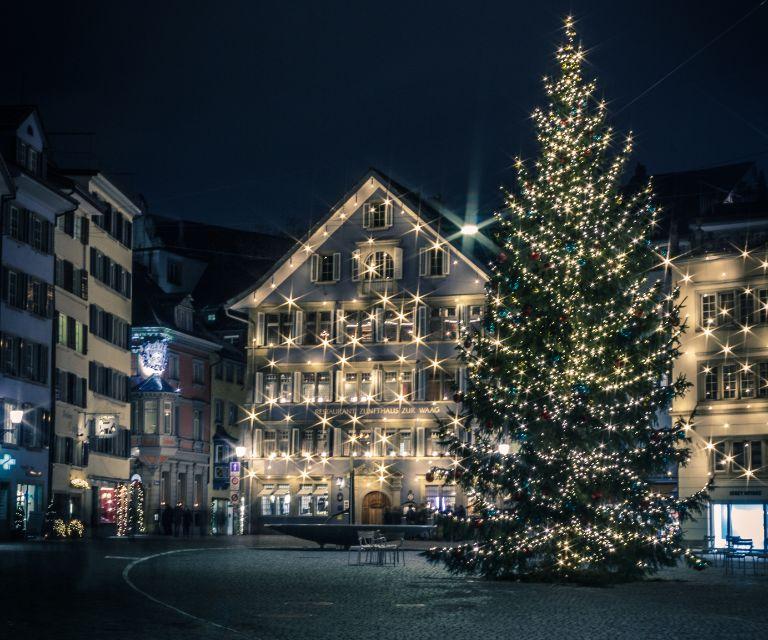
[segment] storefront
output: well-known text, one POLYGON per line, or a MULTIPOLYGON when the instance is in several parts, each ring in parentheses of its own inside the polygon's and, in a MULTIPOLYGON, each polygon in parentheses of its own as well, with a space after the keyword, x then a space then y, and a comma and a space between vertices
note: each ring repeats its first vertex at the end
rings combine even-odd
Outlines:
POLYGON ((710 529, 716 547, 726 547, 728 536, 735 536, 752 540, 754 548, 766 548, 768 532, 768 503, 762 502, 713 502, 710 506, 710 529))

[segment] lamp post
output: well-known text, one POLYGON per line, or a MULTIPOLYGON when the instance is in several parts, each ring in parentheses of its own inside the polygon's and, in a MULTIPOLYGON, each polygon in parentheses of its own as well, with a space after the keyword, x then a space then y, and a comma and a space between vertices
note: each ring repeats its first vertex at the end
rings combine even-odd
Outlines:
MULTIPOLYGON (((240 478, 242 478, 243 471, 242 470, 242 463, 245 456, 246 450, 245 446, 240 445, 235 447, 235 451, 236 457, 241 463, 240 468, 240 478)), ((244 516, 244 509, 241 500, 240 502, 239 508, 240 510, 240 531, 243 532, 245 531, 242 521, 244 516)), ((249 526, 250 528, 250 521, 249 526)))

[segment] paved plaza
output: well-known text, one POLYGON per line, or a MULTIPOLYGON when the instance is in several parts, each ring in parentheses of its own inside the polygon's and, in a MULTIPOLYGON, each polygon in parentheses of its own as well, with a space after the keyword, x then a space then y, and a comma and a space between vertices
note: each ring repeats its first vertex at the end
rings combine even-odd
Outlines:
POLYGON ((0 545, 0 582, 3 586, 2 628, 9 632, 6 637, 73 639, 205 638, 302 639, 319 638, 360 639, 393 637, 443 640, 453 635, 484 638, 681 639, 726 635, 731 640, 768 637, 765 613, 768 577, 724 576, 721 567, 698 573, 684 568, 666 571, 650 581, 602 588, 486 581, 476 578, 452 576, 440 567, 427 564, 415 549, 407 552, 405 567, 347 566, 347 552, 320 549, 297 540, 275 536, 186 540, 162 539, 89 541, 69 543, 0 545))

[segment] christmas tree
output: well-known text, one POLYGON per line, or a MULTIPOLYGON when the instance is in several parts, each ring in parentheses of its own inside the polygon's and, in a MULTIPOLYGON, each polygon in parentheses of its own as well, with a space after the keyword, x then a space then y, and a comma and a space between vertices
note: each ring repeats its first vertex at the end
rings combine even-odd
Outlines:
POLYGON ((690 385, 682 378, 670 377, 683 329, 675 291, 668 288, 663 274, 670 261, 652 246, 650 238, 660 212, 654 208, 650 183, 631 196, 622 188, 621 173, 631 149, 631 136, 620 141, 606 122, 606 103, 595 96, 596 85, 582 78, 583 53, 570 18, 565 22, 565 42, 557 52, 559 75, 543 79, 549 105, 533 113, 541 155, 530 168, 517 160, 518 187, 506 195, 506 207, 496 215, 495 240, 502 249, 491 266, 483 331, 466 335, 460 354, 468 369, 468 383, 461 407, 444 432, 455 462, 451 469, 437 470, 461 484, 471 498, 476 516, 450 519, 454 538, 472 542, 430 550, 427 556, 452 570, 526 579, 636 578, 677 562, 683 554, 697 567, 703 563, 683 548, 680 522, 703 504, 703 493, 683 501, 654 491, 649 481, 688 459, 686 427, 662 428, 658 414, 690 385))

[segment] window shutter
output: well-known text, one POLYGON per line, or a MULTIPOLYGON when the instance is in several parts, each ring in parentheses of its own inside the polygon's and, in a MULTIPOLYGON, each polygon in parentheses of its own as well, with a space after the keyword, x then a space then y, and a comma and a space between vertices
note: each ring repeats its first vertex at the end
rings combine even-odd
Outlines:
POLYGON ((253 441, 253 445, 254 449, 253 454, 256 457, 263 457, 263 429, 259 428, 255 428, 253 434, 254 436, 253 441))
POLYGON ((254 396, 253 401, 258 404, 263 402, 263 372, 256 372, 254 378, 254 396))
POLYGON ((88 326, 83 324, 82 329, 82 335, 83 353, 84 355, 88 353, 88 326))
POLYGON ((416 457, 423 457, 425 454, 425 427, 416 427, 416 457))
POLYGON ((297 309, 293 315, 293 337, 297 344, 302 344, 304 340, 305 312, 301 309, 297 309))
POLYGON ((450 250, 447 248, 440 250, 442 255, 442 275, 449 275, 450 271, 450 250))
POLYGON ((88 217, 84 216, 81 221, 81 243, 87 245, 89 241, 89 227, 90 221, 88 217))
POLYGON ((398 280, 402 279, 403 269, 403 252, 402 248, 396 247, 394 250, 394 279, 398 280))
POLYGON ((393 226, 393 215, 394 207, 391 203, 385 206, 385 227, 389 227, 393 226))
POLYGON ((369 204, 365 204, 363 207, 363 227, 367 229, 371 226, 371 209, 369 204))
POLYGON ((296 371, 293 375, 293 402, 298 403, 302 402, 301 392, 302 372, 296 371))
POLYGON ((428 256, 429 248, 421 248, 419 254, 419 275, 424 276, 428 275, 428 270, 429 260, 428 256))
POLYGON ((312 254, 310 257, 310 278, 311 282, 315 283, 319 281, 320 260, 320 256, 317 254, 312 254))
POLYGON ((417 335, 426 338, 428 334, 428 308, 424 305, 418 305, 416 312, 416 327, 417 335))
POLYGON ((372 378, 373 386, 372 395, 374 399, 379 400, 383 399, 383 382, 384 374, 383 369, 379 368, 372 371, 372 378))
POLYGON ((342 429, 335 426, 332 430, 332 446, 331 450, 334 457, 340 457, 342 453, 342 444, 343 440, 342 429))
POLYGON ((300 428, 291 428, 291 447, 290 454, 298 454, 300 451, 300 428))
POLYGON ((360 277, 359 273, 360 271, 360 255, 359 251, 353 252, 351 260, 352 278, 353 281, 359 281, 360 277))
POLYGON ((346 341, 345 330, 345 322, 344 317, 345 317, 343 309, 337 309, 335 313, 335 340, 337 344, 342 344, 346 341))
POLYGON ((426 383, 426 371, 419 362, 416 371, 416 377, 414 381, 415 387, 415 396, 417 401, 424 401, 425 397, 426 383))
POLYGON ((457 369, 457 388, 459 392, 464 393, 466 392, 467 384, 467 368, 464 366, 462 366, 457 369))
POLYGON ((337 370, 334 372, 335 384, 335 398, 337 402, 340 401, 341 396, 343 391, 343 378, 344 372, 341 370, 337 370))
POLYGON ((384 309, 381 307, 377 307, 374 311, 374 331, 375 329, 374 337, 374 341, 378 343, 383 342, 384 334, 384 309))
POLYGON ((80 280, 80 297, 84 300, 88 300, 88 271, 83 269, 79 270, 80 280))
POLYGON ((256 346, 261 346, 265 344, 265 314, 262 312, 257 312, 256 314, 254 331, 255 333, 254 338, 256 346))
POLYGON ((341 253, 337 252, 333 254, 333 280, 337 282, 341 280, 341 253))

